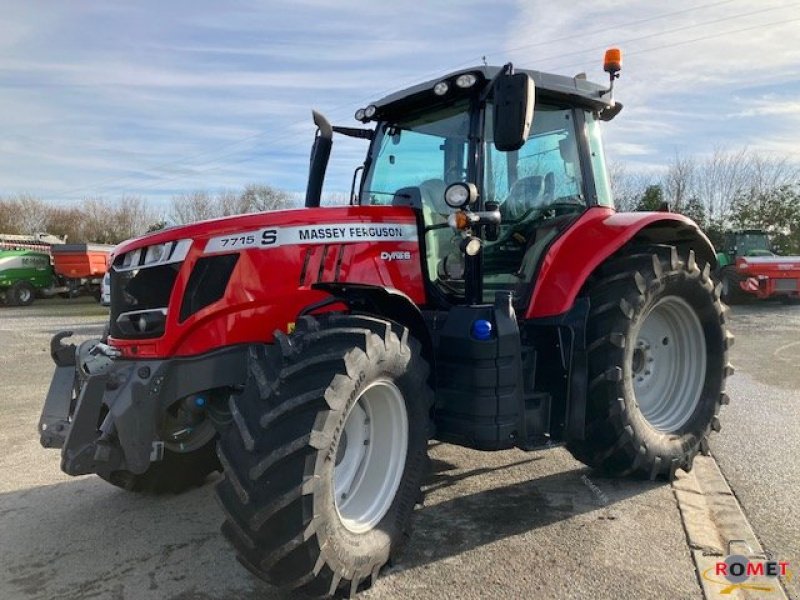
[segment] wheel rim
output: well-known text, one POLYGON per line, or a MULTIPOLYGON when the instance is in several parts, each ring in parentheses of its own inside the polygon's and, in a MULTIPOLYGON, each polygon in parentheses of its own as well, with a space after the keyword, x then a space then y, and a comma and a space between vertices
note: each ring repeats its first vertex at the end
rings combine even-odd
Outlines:
POLYGON ((32 295, 31 291, 28 289, 23 287, 23 288, 19 290, 19 299, 21 303, 27 303, 30 299, 32 295))
POLYGON ((166 449, 176 453, 190 453, 206 445, 216 434, 216 429, 208 416, 203 411, 191 411, 186 409, 194 400, 195 396, 191 396, 187 399, 183 399, 166 411, 159 433, 166 449))
POLYGON ((334 488, 336 508, 342 523, 348 530, 357 533, 369 531, 382 519, 391 505, 401 481, 405 465, 408 442, 408 417, 402 394, 395 384, 389 381, 380 380, 367 387, 348 413, 337 451, 334 473, 334 488))
POLYGON ((701 323, 694 309, 688 302, 676 296, 668 296, 656 303, 649 311, 641 324, 630 360, 630 371, 634 393, 639 409, 651 426, 660 431, 670 433, 679 430, 691 417, 699 402, 705 380, 706 368, 706 340, 701 323))

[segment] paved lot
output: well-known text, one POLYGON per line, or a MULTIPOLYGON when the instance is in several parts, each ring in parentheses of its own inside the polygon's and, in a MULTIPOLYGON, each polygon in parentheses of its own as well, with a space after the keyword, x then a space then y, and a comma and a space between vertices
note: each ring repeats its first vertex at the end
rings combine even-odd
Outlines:
POLYGON ((712 439, 712 450, 722 471, 739 500, 763 546, 777 558, 791 561, 796 576, 785 583, 789 596, 800 599, 800 578, 796 575, 800 562, 800 469, 797 464, 800 453, 800 306, 783 306, 779 304, 763 303, 732 307, 732 329, 737 338, 732 353, 732 361, 737 370, 730 384, 732 399, 723 416, 723 430, 712 439))
MULTIPOLYGON (((672 490, 668 485, 600 478, 571 459, 565 451, 482 453, 437 443, 430 450, 435 463, 425 506, 418 510, 415 534, 401 563, 392 568, 364 598, 498 598, 521 597, 574 598, 699 598, 700 590, 672 490), (603 493, 598 495, 586 483, 586 478, 603 493)), ((59 472, 59 453, 39 447, 35 426, 52 370, 47 350, 50 334, 68 326, 84 336, 99 333, 105 312, 95 304, 52 301, 24 309, 0 309, 0 442, 5 450, 0 456, 0 598, 278 598, 282 595, 253 579, 235 560, 217 530, 221 519, 210 484, 182 496, 155 499, 124 493, 92 476, 71 479, 59 472)), ((752 415, 739 416, 739 397, 749 395, 743 374, 731 386, 735 401, 723 419, 725 435, 735 435, 731 420, 753 423, 752 415)), ((775 475, 788 470, 784 463, 774 462, 775 475)), ((739 330, 738 352, 748 351, 739 330)), ((714 449, 725 456, 722 442, 714 449)))

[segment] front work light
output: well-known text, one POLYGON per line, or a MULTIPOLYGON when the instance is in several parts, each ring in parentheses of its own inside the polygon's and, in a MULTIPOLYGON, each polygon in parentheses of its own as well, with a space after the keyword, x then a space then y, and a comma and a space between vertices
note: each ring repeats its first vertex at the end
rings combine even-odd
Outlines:
POLYGON ((368 105, 364 110, 364 114, 366 118, 371 119, 375 114, 378 108, 374 105, 368 105))
POLYGON ((356 111, 354 116, 356 120, 360 121, 364 121, 366 117, 365 113, 365 109, 361 108, 356 111))
POLYGON ((442 81, 435 84, 433 89, 434 93, 438 96, 442 96, 446 94, 449 89, 449 83, 442 81))
POLYGON ((455 82, 457 87, 464 89, 471 87, 477 82, 477 78, 475 74, 471 73, 459 75, 455 82))
POLYGON ((461 182, 457 182, 449 185, 446 189, 444 195, 445 202, 450 208, 458 209, 473 203, 477 200, 477 189, 475 185, 471 183, 461 182))

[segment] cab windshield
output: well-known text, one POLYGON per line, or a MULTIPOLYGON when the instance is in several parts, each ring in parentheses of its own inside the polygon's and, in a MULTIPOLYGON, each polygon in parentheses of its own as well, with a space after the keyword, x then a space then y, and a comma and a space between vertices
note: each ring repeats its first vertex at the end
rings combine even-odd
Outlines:
POLYGON ((445 205, 443 197, 445 187, 451 183, 465 180, 467 173, 466 159, 470 124, 469 106, 466 101, 436 111, 428 112, 416 119, 411 119, 395 123, 384 123, 379 126, 370 159, 371 165, 365 177, 361 192, 361 204, 388 205, 398 201, 395 197, 398 191, 415 187, 420 189, 424 211, 446 214, 452 211, 445 205))

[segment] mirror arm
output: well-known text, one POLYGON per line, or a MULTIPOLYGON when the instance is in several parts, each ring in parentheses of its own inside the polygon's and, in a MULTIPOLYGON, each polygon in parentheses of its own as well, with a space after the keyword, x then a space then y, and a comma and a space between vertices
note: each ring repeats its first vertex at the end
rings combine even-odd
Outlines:
POLYGON ((479 98, 481 104, 485 103, 493 89, 499 79, 505 75, 512 75, 514 71, 513 63, 509 62, 503 66, 484 89, 479 98))

